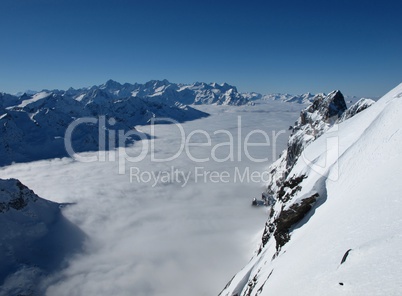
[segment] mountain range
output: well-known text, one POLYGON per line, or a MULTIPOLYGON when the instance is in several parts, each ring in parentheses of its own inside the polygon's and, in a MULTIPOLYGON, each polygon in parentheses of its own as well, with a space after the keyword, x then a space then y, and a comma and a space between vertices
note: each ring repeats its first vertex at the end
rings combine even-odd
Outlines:
MULTIPOLYGON (((0 166, 10 164, 14 162, 24 162, 43 159, 68 156, 64 140, 67 128, 77 120, 84 118, 91 118, 99 121, 101 116, 105 117, 104 127, 91 123, 78 124, 72 135, 72 146, 75 152, 96 151, 104 144, 99 143, 99 128, 121 130, 126 133, 135 130, 135 126, 149 124, 153 118, 167 118, 180 122, 197 119, 209 115, 179 102, 173 97, 165 94, 175 94, 180 92, 171 90, 171 86, 165 81, 153 81, 141 86, 128 84, 122 85, 111 80, 102 85, 78 90, 72 89, 65 91, 56 90, 50 91, 45 90, 34 94, 24 94, 19 97, 0 92, 0 166)), ((135 140, 131 137, 122 145, 131 144, 135 140)), ((104 145, 104 149, 112 148, 123 143, 118 143, 110 147, 104 145)), ((216 87, 223 90, 229 87, 224 85, 216 87)), ((211 96, 215 93, 211 89, 211 96)), ((231 89, 224 93, 231 93, 231 89)))

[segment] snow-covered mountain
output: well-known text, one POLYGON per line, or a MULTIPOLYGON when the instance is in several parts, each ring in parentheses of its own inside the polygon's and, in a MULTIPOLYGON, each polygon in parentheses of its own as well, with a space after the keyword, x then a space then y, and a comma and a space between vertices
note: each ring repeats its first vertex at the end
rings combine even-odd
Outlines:
POLYGON ((16 179, 0 180, 0 282, 0 295, 40 295, 37 279, 62 267, 67 256, 80 250, 85 237, 84 233, 66 219, 61 212, 61 205, 41 198, 16 179))
POLYGON ((25 94, 19 97, 0 93, 0 166, 10 164, 14 162, 25 162, 34 160, 67 156, 64 141, 65 134, 69 125, 77 119, 84 118, 92 118, 99 119, 101 115, 106 117, 104 126, 100 127, 101 124, 88 123, 78 125, 73 134, 72 143, 75 152, 91 151, 98 150, 99 144, 99 128, 128 131, 133 130, 136 125, 148 124, 152 118, 168 118, 181 122, 208 116, 207 114, 168 98, 164 99, 160 97, 141 98, 131 96, 132 92, 124 89, 116 90, 118 83, 109 81, 104 85, 88 89, 60 91, 44 91, 31 95, 25 94))
POLYGON ((402 291, 400 286, 402 255, 401 215, 402 207, 400 195, 402 191, 401 178, 402 153, 400 148, 402 144, 402 83, 376 102, 360 101, 346 112, 344 99, 339 92, 334 92, 325 97, 315 99, 312 105, 304 110, 293 128, 288 144, 288 149, 283 152, 281 158, 269 168, 271 178, 266 193, 276 199, 264 228, 260 246, 251 260, 227 285, 220 295, 224 296, 257 295, 399 295, 402 291))
POLYGON ((128 83, 123 84, 110 80, 101 85, 88 88, 76 89, 71 88, 66 91, 52 91, 61 95, 73 97, 75 100, 86 102, 91 101, 93 96, 101 97, 106 100, 113 99, 125 99, 129 97, 134 97, 144 99, 148 101, 155 101, 178 102, 186 105, 195 104, 238 105, 243 105, 247 103, 248 99, 237 91, 236 87, 223 82, 223 84, 198 82, 191 84, 180 84, 172 83, 167 80, 152 80, 143 84, 137 83, 132 84, 128 83))
POLYGON ((272 93, 274 94, 269 94, 263 95, 258 99, 266 100, 270 100, 287 102, 292 103, 307 104, 311 103, 314 99, 314 95, 310 93, 307 93, 299 95, 284 94, 276 93, 272 93))

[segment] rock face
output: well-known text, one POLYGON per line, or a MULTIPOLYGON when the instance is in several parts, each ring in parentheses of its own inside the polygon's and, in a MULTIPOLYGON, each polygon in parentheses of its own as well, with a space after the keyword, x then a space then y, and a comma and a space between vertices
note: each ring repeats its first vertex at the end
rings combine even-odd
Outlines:
POLYGON ((276 242, 276 249, 278 253, 282 246, 286 244, 290 239, 290 231, 291 227, 301 221, 312 208, 312 207, 320 196, 317 192, 312 195, 301 200, 300 203, 292 204, 286 211, 284 206, 278 216, 273 221, 266 224, 262 238, 262 244, 260 250, 260 252, 271 237, 274 237, 276 242))
POLYGON ((278 201, 277 205, 271 209, 270 219, 266 222, 259 253, 272 236, 276 242, 277 253, 281 247, 288 242, 290 238, 289 231, 291 227, 301 221, 310 210, 320 196, 319 192, 312 192, 301 200, 299 204, 294 204, 287 208, 287 202, 293 198, 302 188, 301 184, 307 175, 292 176, 288 176, 303 151, 309 144, 319 137, 341 118, 347 109, 344 97, 340 91, 336 90, 327 95, 320 94, 315 96, 311 105, 301 111, 300 117, 291 128, 292 132, 288 141, 288 148, 282 153, 280 157, 269 169, 269 181, 266 192, 267 195, 271 196, 278 201))
POLYGON ((340 91, 336 90, 327 95, 317 95, 310 106, 301 111, 300 117, 295 123, 288 141, 288 148, 274 164, 269 168, 270 176, 270 181, 268 184, 266 193, 273 197, 278 201, 278 205, 272 208, 270 218, 265 227, 262 239, 261 250, 272 236, 275 238, 277 251, 279 252, 281 247, 288 242, 290 238, 289 231, 293 225, 295 225, 303 219, 321 195, 325 195, 325 193, 314 190, 305 196, 296 204, 289 205, 288 202, 302 190, 302 182, 307 177, 306 175, 290 176, 289 175, 303 151, 310 143, 314 141, 335 124, 337 124, 357 114, 372 105, 375 101, 362 99, 348 109, 345 102, 344 97, 340 91))
POLYGON ((39 286, 37 281, 39 277, 53 272, 62 267, 69 255, 80 250, 85 236, 80 230, 65 219, 61 212, 59 204, 41 198, 19 181, 15 179, 4 180, 0 178, 0 295, 37 295, 39 286))
POLYGON ((275 199, 276 203, 271 208, 268 220, 265 225, 260 245, 255 256, 243 270, 237 274, 220 295, 230 296, 237 295, 260 295, 271 276, 275 276, 275 270, 268 267, 283 253, 283 248, 290 242, 293 231, 306 224, 317 208, 321 206, 327 199, 327 190, 325 185, 326 175, 319 173, 308 167, 301 165, 299 159, 304 150, 333 126, 355 115, 373 104, 371 101, 361 100, 348 110, 343 96, 340 91, 334 91, 327 95, 316 95, 311 105, 301 111, 300 117, 291 128, 291 134, 288 141, 288 148, 283 152, 278 160, 269 167, 269 182, 265 194, 275 199))
POLYGON ((339 91, 334 91, 327 95, 320 94, 315 96, 312 104, 303 110, 302 110, 299 118, 291 129, 292 132, 289 138, 287 151, 282 152, 280 157, 269 169, 270 180, 267 189, 267 193, 276 197, 277 193, 281 192, 280 188, 287 177, 290 171, 306 146, 323 134, 327 130, 342 116, 347 109, 342 93, 339 91))

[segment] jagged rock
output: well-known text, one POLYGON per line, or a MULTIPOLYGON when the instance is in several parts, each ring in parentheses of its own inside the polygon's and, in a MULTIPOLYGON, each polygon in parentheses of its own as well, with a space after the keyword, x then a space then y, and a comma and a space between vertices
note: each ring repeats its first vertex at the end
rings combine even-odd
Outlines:
POLYGON ((299 119, 295 123, 288 141, 288 148, 280 155, 279 159, 270 166, 269 171, 269 180, 266 192, 278 199, 278 193, 281 192, 280 189, 297 160, 306 146, 323 134, 327 130, 340 118, 347 108, 344 97, 340 91, 336 90, 327 95, 319 94, 315 96, 312 104, 301 111, 299 119))
POLYGON ((276 241, 276 245, 277 251, 285 244, 290 240, 289 232, 290 228, 297 223, 301 221, 304 217, 311 209, 313 205, 317 200, 320 194, 316 193, 309 197, 304 199, 299 203, 291 205, 288 210, 281 211, 279 216, 274 222, 275 230, 273 235, 274 235, 276 241))
POLYGON ((344 97, 340 91, 334 91, 326 96, 320 95, 315 96, 312 105, 301 111, 300 117, 293 128, 293 132, 289 139, 288 144, 286 164, 287 171, 291 169, 306 146, 324 133, 329 127, 333 125, 338 118, 340 118, 347 108, 344 97))
POLYGON ((296 192, 301 190, 301 188, 299 185, 306 177, 306 175, 303 175, 299 176, 294 176, 291 178, 283 182, 280 187, 277 193, 277 198, 282 201, 284 202, 288 201, 291 197, 295 195, 296 192))
POLYGON ((27 187, 23 185, 20 181, 13 179, 8 180, 4 180, 0 179, 0 213, 8 212, 11 208, 17 210, 21 210, 27 206, 29 202, 37 202, 38 196, 34 194, 34 192, 27 187))
POLYGON ((318 192, 304 199, 298 204, 294 204, 287 210, 283 210, 288 202, 302 189, 302 182, 308 176, 304 175, 290 177, 289 174, 304 149, 312 142, 319 137, 342 117, 347 109, 346 103, 342 94, 339 90, 335 90, 327 95, 319 94, 315 96, 311 105, 301 111, 299 119, 295 123, 288 141, 288 148, 281 154, 279 159, 269 167, 269 176, 270 180, 267 187, 266 193, 272 196, 277 200, 280 201, 282 206, 276 209, 272 208, 262 236, 262 242, 259 252, 273 236, 276 241, 277 251, 290 239, 289 228, 302 219, 319 196, 318 192))

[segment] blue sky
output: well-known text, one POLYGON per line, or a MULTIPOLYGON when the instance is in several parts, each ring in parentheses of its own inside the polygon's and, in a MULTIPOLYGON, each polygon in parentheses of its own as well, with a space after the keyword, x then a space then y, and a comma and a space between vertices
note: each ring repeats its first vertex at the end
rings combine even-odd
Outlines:
POLYGON ((33 90, 89 86, 102 83, 111 78, 120 82, 145 82, 152 79, 167 79, 173 82, 191 83, 195 81, 229 83, 237 86, 240 91, 255 91, 264 93, 285 92, 296 94, 306 92, 328 92, 337 88, 347 94, 361 96, 380 96, 402 81, 402 48, 401 1, 306 0, 302 1, 227 1, 95 0, 0 0, 0 91, 15 92, 29 89, 33 90))

